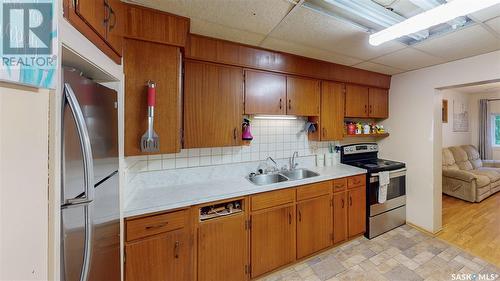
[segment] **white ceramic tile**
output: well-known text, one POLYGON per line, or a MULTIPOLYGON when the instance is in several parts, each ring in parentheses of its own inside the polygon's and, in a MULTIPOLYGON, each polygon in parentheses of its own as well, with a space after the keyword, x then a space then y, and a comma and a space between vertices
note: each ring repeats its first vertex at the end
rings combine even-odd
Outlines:
POLYGON ((176 154, 172 153, 170 154, 164 154, 162 155, 162 159, 174 159, 176 154))
POLYGON ((182 149, 180 152, 175 154, 175 157, 178 158, 184 158, 188 156, 188 151, 186 149, 182 149))
POLYGON ((188 166, 188 158, 176 158, 175 160, 175 164, 176 168, 184 168, 188 166))
POLYGON ((214 147, 216 148, 211 148, 211 155, 222 155, 222 148, 220 147, 214 147))
POLYGON ((213 164, 211 162, 211 156, 201 156, 199 159, 199 165, 201 166, 205 166, 213 164))
POLYGON ((162 169, 174 169, 175 167, 175 159, 163 159, 162 164, 162 169))
POLYGON ((196 167, 200 165, 200 158, 198 157, 189 157, 188 160, 188 167, 196 167))
POLYGON ((188 149, 188 157, 191 157, 200 156, 200 149, 196 148, 192 148, 194 149, 188 149))
POLYGON ((148 171, 159 170, 163 169, 162 168, 162 160, 160 159, 157 159, 153 160, 148 160, 147 163, 147 167, 148 171))
POLYGON ((230 154, 226 155, 223 155, 222 158, 222 162, 223 164, 232 163, 232 155, 230 154))
POLYGON ((232 148, 233 147, 223 147, 222 150, 222 155, 231 155, 233 151, 232 148))
POLYGON ((210 156, 211 154, 211 148, 201 148, 200 151, 200 156, 210 156))
POLYGON ((222 164, 222 155, 212 155, 211 158, 211 163, 214 165, 222 164))

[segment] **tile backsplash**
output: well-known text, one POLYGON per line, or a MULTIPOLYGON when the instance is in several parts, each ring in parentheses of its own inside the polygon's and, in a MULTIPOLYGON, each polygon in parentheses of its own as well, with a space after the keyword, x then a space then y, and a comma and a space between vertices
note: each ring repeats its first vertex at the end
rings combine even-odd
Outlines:
MULTIPOLYGON (((158 155, 125 157, 125 165, 130 173, 184 168, 225 164, 264 160, 269 156, 278 159, 291 157, 294 151, 298 151, 299 156, 308 156, 320 153, 326 153, 328 150, 328 142, 321 142, 309 141, 306 133, 301 131, 304 129, 306 118, 299 118, 294 120, 277 120, 253 119, 251 123, 251 131, 254 138, 249 145, 243 146, 188 149, 182 149, 180 153, 158 155)), ((332 145, 339 144, 332 141, 332 145)))

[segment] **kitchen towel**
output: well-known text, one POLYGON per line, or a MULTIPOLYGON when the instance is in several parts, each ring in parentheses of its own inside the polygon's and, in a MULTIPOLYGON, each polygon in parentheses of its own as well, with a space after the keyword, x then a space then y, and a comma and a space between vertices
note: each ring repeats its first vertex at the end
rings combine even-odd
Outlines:
POLYGON ((378 203, 384 203, 387 199, 387 190, 390 180, 390 176, 389 172, 385 171, 386 172, 379 172, 379 182, 378 199, 378 203))

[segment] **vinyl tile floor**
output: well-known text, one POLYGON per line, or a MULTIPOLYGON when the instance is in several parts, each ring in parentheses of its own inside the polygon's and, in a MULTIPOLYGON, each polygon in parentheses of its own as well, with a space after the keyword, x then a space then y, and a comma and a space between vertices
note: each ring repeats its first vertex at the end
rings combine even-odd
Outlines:
POLYGON ((259 279, 259 281, 332 281, 336 280, 385 281, 426 280, 430 281, 455 280, 500 280, 500 268, 439 239, 431 236, 407 225, 404 225, 371 240, 361 237, 348 242, 340 246, 324 252, 292 266, 288 267, 259 279))

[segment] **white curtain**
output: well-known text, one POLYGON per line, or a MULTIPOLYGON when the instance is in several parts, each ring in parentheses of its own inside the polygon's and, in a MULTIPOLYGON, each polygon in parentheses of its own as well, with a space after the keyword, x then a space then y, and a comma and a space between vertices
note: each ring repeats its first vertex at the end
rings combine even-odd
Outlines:
POLYGON ((479 102, 479 151, 481 159, 492 159, 491 128, 491 116, 489 107, 489 103, 487 99, 480 99, 479 102))

